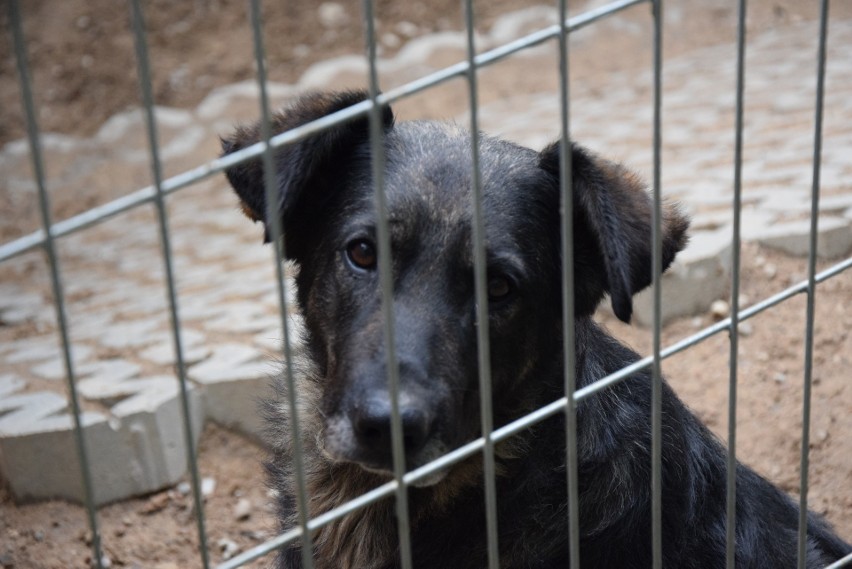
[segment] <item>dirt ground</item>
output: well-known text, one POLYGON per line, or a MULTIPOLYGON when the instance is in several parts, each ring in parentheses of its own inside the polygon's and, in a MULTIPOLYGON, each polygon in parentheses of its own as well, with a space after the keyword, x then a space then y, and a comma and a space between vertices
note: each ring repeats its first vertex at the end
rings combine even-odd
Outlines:
MULTIPOLYGON (((108 0, 29 0, 22 5, 41 129, 53 132, 91 134, 112 114, 137 105, 138 93, 126 5, 108 0)), ((805 301, 800 296, 746 323, 740 342, 738 436, 738 456, 794 495, 798 489, 805 301)), ((852 365, 852 275, 847 273, 820 286, 817 302, 809 500, 813 509, 826 515, 846 539, 852 539, 852 394, 848 371, 852 365)), ((157 104, 191 108, 213 88, 253 77, 251 35, 245 23, 247 3, 239 0, 195 0, 191 2, 152 0, 145 3, 157 104)), ((200 473, 216 485, 204 501, 209 545, 213 562, 272 537, 275 526, 260 464, 264 451, 247 439, 209 425, 203 436, 200 451, 200 473)), ((104 507, 98 511, 104 550, 113 567, 171 569, 199 566, 197 535, 190 497, 178 488, 104 507)), ((0 488, 0 568, 54 569, 89 566, 88 524, 82 507, 59 502, 16 506, 0 488)), ((358 15, 350 14, 333 25, 321 24, 318 2, 294 0, 283 5, 264 2, 266 39, 271 80, 293 82, 312 62, 361 50, 363 39, 358 15)), ((727 427, 728 339, 723 333, 665 362, 664 372, 683 399, 724 439, 727 427)), ((386 54, 410 37, 439 30, 460 28, 461 15, 458 0, 397 1, 378 0, 379 32, 386 54)), ((682 2, 686 12, 666 32, 666 54, 672 55, 715 43, 732 41, 734 34, 734 1, 682 2)), ((746 306, 805 278, 805 261, 748 245, 743 252, 743 299, 746 306)), ((0 0, 0 29, 4 29, 0 59, 0 145, 23 136, 24 126, 6 8, 9 0, 0 0)), ((619 37, 590 51, 578 50, 573 61, 577 74, 590 80, 605 72, 637 64, 648 54, 619 50, 619 37)), ((790 0, 755 0, 749 3, 750 32, 816 16, 816 4, 790 0)), ((527 4, 519 0, 479 0, 476 5, 481 27, 486 27, 500 14, 527 4)), ((614 333, 645 355, 650 347, 650 333, 601 317, 614 333)), ((713 322, 709 315, 672 322, 664 331, 664 346, 713 322)), ((834 15, 852 17, 851 3, 834 3, 834 15)))

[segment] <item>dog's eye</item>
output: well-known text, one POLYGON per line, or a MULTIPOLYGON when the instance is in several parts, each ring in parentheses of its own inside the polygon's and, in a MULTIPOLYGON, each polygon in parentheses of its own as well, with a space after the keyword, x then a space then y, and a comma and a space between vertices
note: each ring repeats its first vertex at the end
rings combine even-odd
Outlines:
POLYGON ((499 301, 504 300, 510 296, 513 291, 512 284, 508 278, 499 276, 489 278, 487 286, 487 289, 489 301, 499 301))
POLYGON ((377 259, 376 249, 373 243, 365 239, 357 239, 350 242, 346 248, 346 254, 349 261, 355 268, 363 270, 370 270, 376 267, 377 259))

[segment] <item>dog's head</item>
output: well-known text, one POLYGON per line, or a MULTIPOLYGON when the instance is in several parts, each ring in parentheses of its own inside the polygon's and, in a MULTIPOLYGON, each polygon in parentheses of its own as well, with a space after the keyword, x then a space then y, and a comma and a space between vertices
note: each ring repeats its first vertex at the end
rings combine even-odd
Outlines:
MULTIPOLYGON (((298 265, 298 296, 308 332, 308 346, 322 376, 320 445, 331 460, 353 462, 371 471, 391 471, 391 414, 378 257, 377 232, 368 119, 360 117, 275 151, 277 213, 283 222, 285 254, 298 265)), ((383 111, 384 188, 386 192, 392 257, 393 325, 399 374, 399 400, 408 469, 417 467, 479 435, 478 371, 474 277, 471 139, 467 130, 442 122, 409 122, 396 125, 389 107, 383 111)), ((496 423, 504 422, 533 401, 543 376, 561 377, 561 289, 559 144, 539 152, 485 136, 480 139, 480 166, 483 197, 491 362, 496 423)), ((626 170, 573 145, 571 152, 573 185, 575 300, 576 318, 588 318, 607 292, 618 318, 630 320, 633 294, 651 283, 651 202, 641 182, 626 170)), ((307 95, 273 118, 273 134, 298 126, 364 100, 364 92, 307 95)), ((264 172, 259 159, 230 168, 226 174, 251 219, 266 221, 264 172)), ((685 243, 686 220, 669 207, 663 218, 663 264, 666 268, 685 243)), ((259 126, 239 129, 222 144, 227 154, 259 141, 259 126)))

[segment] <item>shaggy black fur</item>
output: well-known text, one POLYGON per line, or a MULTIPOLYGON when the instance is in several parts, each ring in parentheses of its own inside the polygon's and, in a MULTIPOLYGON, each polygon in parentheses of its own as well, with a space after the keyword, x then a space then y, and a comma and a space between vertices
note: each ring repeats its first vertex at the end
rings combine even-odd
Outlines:
MULTIPOLYGON (((361 118, 276 151, 278 205, 285 229, 285 251, 297 267, 298 301, 305 319, 307 356, 298 376, 297 391, 312 515, 320 514, 390 479, 390 412, 377 263, 376 227, 367 119, 361 118)), ((408 469, 418 467, 480 435, 472 244, 470 133, 456 126, 433 122, 395 123, 390 108, 383 113, 385 173, 393 255, 394 323, 401 384, 400 405, 408 469)), ((538 152, 485 136, 480 143, 488 273, 489 319, 495 424, 501 425, 563 396, 559 191, 559 145, 538 152)), ((641 183, 625 169, 572 146, 573 173, 577 383, 580 388, 637 360, 638 356, 612 338, 590 318, 606 293, 618 318, 630 320, 633 294, 651 283, 650 201, 641 183)), ((651 566, 650 459, 650 377, 644 371, 582 402, 578 408, 580 558, 586 568, 643 568, 651 566)), ((726 453, 720 444, 665 384, 662 405, 663 564, 673 568, 716 568, 725 566, 726 453)), ((496 448, 500 567, 504 569, 568 567, 564 422, 560 416, 543 422, 496 448)), ((419 568, 480 568, 486 565, 482 464, 477 456, 409 489, 414 565, 419 568)), ((739 568, 795 567, 798 509, 792 500, 746 466, 737 465, 736 561, 739 568)), ((314 535, 315 564, 320 568, 392 569, 400 566, 393 506, 389 498, 330 525, 314 535)), ((286 390, 280 385, 280 401, 271 402, 273 455, 269 464, 272 486, 278 491, 282 530, 293 526, 295 509, 286 390)), ((362 101, 364 93, 308 94, 273 119, 276 133, 362 101)), ((226 172, 250 217, 263 221, 266 209, 262 166, 255 160, 226 172)), ((807 568, 822 567, 851 551, 818 516, 809 515, 807 568)), ((674 208, 667 206, 663 221, 663 261, 666 268, 686 241, 687 220, 674 208)), ((222 144, 227 154, 258 141, 258 127, 241 128, 222 144)), ((277 565, 283 569, 301 568, 300 544, 282 550, 277 565)))

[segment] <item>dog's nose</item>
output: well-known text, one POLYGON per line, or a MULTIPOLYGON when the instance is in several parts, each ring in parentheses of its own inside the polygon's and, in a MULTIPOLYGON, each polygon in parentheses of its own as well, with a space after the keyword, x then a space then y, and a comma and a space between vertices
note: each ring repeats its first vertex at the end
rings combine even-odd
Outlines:
MULTIPOLYGON (((390 457, 391 447, 391 427, 392 423, 391 402, 388 396, 382 397, 374 396, 358 407, 351 418, 356 437, 360 445, 371 454, 378 454, 390 457)), ((432 430, 432 420, 431 415, 426 408, 414 401, 406 401, 402 396, 399 407, 406 454, 415 453, 424 446, 432 430)))

